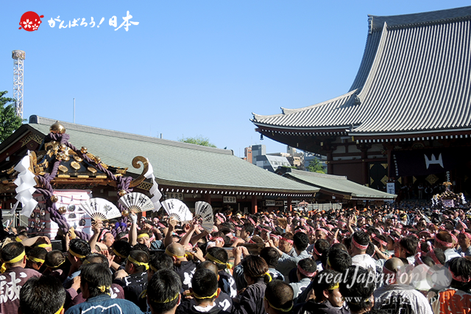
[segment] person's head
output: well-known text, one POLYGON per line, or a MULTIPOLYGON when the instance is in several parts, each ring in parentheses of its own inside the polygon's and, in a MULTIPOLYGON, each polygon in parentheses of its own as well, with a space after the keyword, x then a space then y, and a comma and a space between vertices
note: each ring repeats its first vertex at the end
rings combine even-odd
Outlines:
POLYGON ((317 265, 315 261, 313 259, 309 258, 305 258, 305 259, 300 260, 297 265, 297 271, 296 269, 297 277, 300 280, 304 278, 313 278, 315 275, 317 271, 317 265))
POLYGON ((197 269, 194 274, 191 281, 192 285, 191 291, 194 298, 197 304, 202 304, 200 303, 207 302, 212 303, 217 296, 219 292, 218 287, 218 281, 217 276, 212 270, 201 268, 203 269, 197 269))
POLYGON ((182 261, 187 261, 185 250, 183 246, 179 243, 173 243, 166 247, 165 253, 170 256, 173 260, 174 261, 174 265, 180 265, 182 261))
POLYGON ((25 226, 18 226, 16 229, 18 235, 21 235, 27 237, 25 238, 29 237, 27 235, 28 230, 26 229, 29 229, 25 226))
POLYGON ((347 304, 352 312, 366 311, 372 308, 374 304, 374 299, 373 294, 375 287, 375 279, 370 277, 376 275, 359 266, 351 266, 344 275, 344 280, 341 281, 339 287, 341 295, 345 298, 347 304))
POLYGON ((42 276, 40 277, 32 277, 26 281, 26 283, 21 287, 20 294, 20 302, 19 313, 26 314, 32 313, 37 314, 52 314, 50 313, 62 314, 65 312, 63 307, 66 299, 66 292, 61 282, 56 277, 50 276, 42 276))
POLYGON ((281 314, 285 313, 290 312, 293 307, 294 303, 293 304, 294 295, 293 288, 288 284, 280 280, 274 280, 268 283, 265 291, 264 302, 264 306, 266 313, 271 314, 281 314))
POLYGON ((388 245, 388 241, 386 237, 383 235, 379 235, 373 234, 371 238, 374 245, 375 244, 380 250, 384 250, 387 249, 388 245))
POLYGON ((158 252, 158 253, 152 255, 150 259, 149 265, 148 276, 149 278, 156 272, 162 269, 173 269, 174 264, 173 263, 173 259, 169 256, 166 254, 162 252, 158 252))
POLYGON ((25 267, 26 261, 25 248, 21 242, 12 242, 7 244, 3 247, 1 251, 1 255, 2 269, 4 268, 8 269, 12 267, 25 267))
POLYGON ((392 284, 397 283, 401 279, 397 277, 398 272, 399 272, 403 269, 404 265, 403 261, 401 259, 394 257, 392 257, 386 261, 383 267, 383 278, 385 283, 388 284, 392 284))
POLYGON ((147 219, 143 221, 142 225, 142 229, 152 230, 153 226, 153 224, 152 220, 147 219))
POLYGON ((314 259, 317 260, 321 259, 321 258, 328 250, 330 246, 330 244, 327 240, 323 239, 318 239, 314 244, 313 250, 312 254, 314 259))
POLYGON ((215 263, 219 270, 223 270, 227 268, 228 267, 227 263, 229 258, 226 250, 222 248, 218 247, 212 247, 207 250, 207 254, 205 256, 206 260, 208 260, 214 263, 215 263))
POLYGON ((315 298, 318 303, 322 303, 328 301, 334 306, 338 307, 342 306, 343 302, 342 295, 339 290, 339 285, 342 280, 342 274, 333 270, 323 270, 314 277, 313 282, 312 288, 315 294, 315 298))
POLYGON ((172 270, 167 269, 163 269, 156 272, 149 281, 147 288, 147 300, 153 314, 162 314, 174 312, 181 300, 180 292, 182 288, 182 282, 178 274, 172 270))
POLYGON ((300 252, 304 251, 307 247, 309 244, 309 239, 308 235, 303 232, 296 232, 293 236, 293 244, 296 250, 297 250, 300 252))
POLYGON ((38 270, 41 268, 45 261, 46 253, 47 255, 47 250, 41 247, 33 247, 28 251, 27 256, 27 262, 26 267, 29 268, 33 269, 38 270))
POLYGON ((471 233, 463 231, 458 235, 458 243, 464 252, 467 248, 471 246, 471 233))
POLYGON ((356 231, 353 235, 351 239, 351 241, 350 248, 353 254, 354 255, 361 254, 365 254, 368 247, 370 241, 369 236, 366 232, 360 231, 356 231))
POLYGON ((112 275, 110 270, 108 266, 102 263, 97 263, 95 264, 87 264, 81 266, 81 283, 80 285, 84 299, 88 299, 103 294, 109 294, 110 292, 112 281, 112 275))
POLYGON ((435 263, 436 264, 444 265, 445 263, 445 255, 443 250, 435 247, 436 248, 432 248, 427 252, 426 256, 431 257, 435 263))
POLYGON ((445 231, 441 231, 437 233, 434 240, 434 244, 436 247, 441 249, 444 250, 451 248, 453 248, 454 244, 453 243, 453 239, 449 232, 445 231))
POLYGON ((242 266, 244 270, 244 277, 249 285, 254 283, 261 279, 268 281, 270 276, 268 273, 268 266, 264 259, 258 256, 250 255, 242 260, 242 266))
POLYGON ((415 237, 413 236, 408 236, 402 238, 396 243, 394 256, 399 257, 406 258, 410 256, 414 256, 416 253, 419 240, 415 237))
POLYGON ((123 240, 118 240, 113 243, 110 253, 114 255, 113 261, 119 264, 121 264, 127 257, 128 256, 132 249, 132 245, 128 242, 123 240))
POLYGON ((323 255, 322 262, 324 269, 331 269, 343 273, 352 265, 352 259, 348 252, 342 249, 336 249, 332 248, 323 255))
POLYGON ((92 253, 88 255, 86 255, 88 256, 84 259, 83 264, 90 264, 101 263, 105 265, 109 266, 109 262, 106 256, 102 254, 98 253, 92 253))
POLYGON ((315 237, 317 240, 322 239, 327 239, 327 235, 325 231, 325 229, 321 229, 319 228, 315 230, 315 237))
POLYGON ((140 250, 145 252, 149 255, 150 255, 150 251, 148 247, 144 244, 136 243, 138 244, 136 244, 132 247, 131 251, 134 250, 140 250))
POLYGON ((128 232, 120 232, 119 234, 118 232, 116 239, 114 240, 119 241, 123 241, 128 242, 129 240, 129 236, 128 232))
POLYGON ((106 232, 103 237, 103 238, 101 242, 105 244, 108 248, 112 247, 113 243, 114 243, 115 239, 112 233, 110 232, 106 232))
POLYGON ((79 266, 87 255, 91 253, 91 248, 88 242, 84 240, 79 238, 76 238, 71 240, 69 246, 68 257, 71 263, 76 265, 79 266))
POLYGON ((471 260, 464 257, 460 257, 458 258, 454 258, 448 261, 448 268, 452 276, 452 281, 450 285, 453 288, 465 291, 468 291, 471 287, 471 260))
POLYGON ((253 224, 248 222, 244 224, 240 234, 241 238, 246 239, 248 237, 252 236, 254 231, 254 226, 253 224))
POLYGON ((46 254, 45 261, 45 263, 46 267, 52 270, 56 269, 61 268, 61 266, 65 264, 66 258, 62 252, 58 250, 52 250, 46 254))
POLYGON ((293 238, 293 234, 291 233, 285 233, 279 242, 279 248, 283 253, 287 253, 288 254, 293 248, 293 242, 294 244, 293 238))
POLYGON ((204 261, 204 262, 199 263, 196 268, 197 270, 200 269, 207 269, 211 271, 217 275, 219 276, 219 271, 216 265, 212 262, 208 261, 204 261))
POLYGON ((150 247, 150 237, 148 232, 146 231, 140 231, 137 236, 137 241, 139 244, 146 245, 149 249, 150 247))
POLYGON ((271 247, 266 247, 261 250, 260 255, 266 262, 268 266, 269 267, 276 268, 280 256, 278 252, 275 248, 271 247))
POLYGON ((125 270, 128 274, 132 274, 141 273, 147 271, 149 268, 149 256, 145 251, 137 250, 132 250, 129 255, 126 263, 125 270))

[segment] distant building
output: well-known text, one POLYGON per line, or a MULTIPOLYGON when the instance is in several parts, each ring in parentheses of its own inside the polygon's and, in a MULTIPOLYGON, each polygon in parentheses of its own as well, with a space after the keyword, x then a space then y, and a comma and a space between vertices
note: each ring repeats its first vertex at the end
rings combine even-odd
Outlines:
POLYGON ((252 147, 250 146, 251 147, 246 147, 244 151, 245 155, 245 157, 243 159, 251 163, 252 163, 252 147))
POLYGON ((300 170, 306 170, 311 160, 318 159, 323 167, 326 169, 326 157, 321 155, 300 151, 299 152, 294 148, 287 145, 287 152, 266 153, 266 147, 262 143, 257 145, 253 145, 245 148, 245 156, 243 159, 264 169, 275 172, 280 167, 295 167, 300 170))
MULTIPOLYGON (((286 156, 281 156, 282 153, 272 154, 266 154, 266 147, 262 143, 258 145, 254 145, 247 149, 246 148, 246 153, 251 151, 252 163, 253 164, 261 168, 274 172, 281 167, 290 167, 291 165, 286 156)), ((249 162, 248 156, 246 155, 247 160, 249 162)))

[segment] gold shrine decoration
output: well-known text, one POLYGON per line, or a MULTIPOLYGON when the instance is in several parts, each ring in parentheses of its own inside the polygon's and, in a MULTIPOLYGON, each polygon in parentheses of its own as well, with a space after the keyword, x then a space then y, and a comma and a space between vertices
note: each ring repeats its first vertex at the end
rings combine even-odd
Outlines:
POLYGON ((147 172, 149 168, 149 166, 148 162, 146 158, 141 156, 135 156, 132 162, 133 167, 137 169, 141 167, 141 164, 140 166, 139 162, 142 163, 143 167, 143 170, 141 175, 137 178, 131 181, 130 186, 131 187, 135 187, 142 183, 145 179, 145 175, 147 172))
POLYGON ((381 180, 381 181, 384 185, 388 185, 387 184, 389 180, 388 176, 385 175, 381 180))
POLYGON ((425 179, 430 185, 434 185, 439 179, 435 174, 430 174, 430 175, 425 178, 425 179))

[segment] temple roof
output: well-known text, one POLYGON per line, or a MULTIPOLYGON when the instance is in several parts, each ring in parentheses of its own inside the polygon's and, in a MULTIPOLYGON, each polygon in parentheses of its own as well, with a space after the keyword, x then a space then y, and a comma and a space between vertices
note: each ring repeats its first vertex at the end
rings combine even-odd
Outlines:
MULTIPOLYGON (((61 122, 70 138, 69 142, 77 148, 86 147, 87 151, 100 158, 102 162, 115 168, 126 169, 128 173, 140 174, 143 169, 137 169, 132 166, 133 157, 140 156, 148 158, 153 168, 157 182, 161 185, 175 186, 187 188, 225 189, 245 191, 261 191, 273 193, 279 193, 311 195, 318 191, 318 188, 292 181, 258 167, 233 155, 231 150, 220 149, 144 136, 69 123, 61 122)), ((22 128, 31 128, 46 136, 54 120, 31 115, 29 123, 22 126, 22 128)))
POLYGON ((349 180, 344 176, 333 175, 297 170, 289 168, 284 168, 283 176, 297 181, 303 183, 308 184, 321 189, 320 193, 328 193, 344 195, 351 199, 356 200, 360 199, 363 200, 367 199, 372 200, 393 200, 398 195, 391 194, 367 187, 349 180))
POLYGON ((430 134, 448 132, 471 131, 471 6, 461 8, 423 13, 394 16, 369 16, 369 31, 363 59, 356 77, 349 92, 336 98, 314 105, 297 109, 283 109, 281 114, 266 116, 254 114, 251 121, 261 129, 269 129, 281 132, 294 131, 312 132, 333 131, 355 136, 386 135, 430 134))

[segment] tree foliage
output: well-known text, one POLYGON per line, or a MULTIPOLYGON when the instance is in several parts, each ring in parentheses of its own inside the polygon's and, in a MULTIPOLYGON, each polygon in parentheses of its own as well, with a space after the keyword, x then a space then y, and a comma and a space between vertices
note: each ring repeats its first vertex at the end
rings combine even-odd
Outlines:
POLYGON ((0 92, 0 142, 2 142, 21 126, 23 121, 21 117, 16 116, 14 100, 15 99, 3 96, 8 92, 7 91, 0 92))
POLYGON ((191 137, 183 138, 179 140, 181 142, 199 145, 204 146, 217 148, 215 147, 217 146, 211 143, 210 143, 208 138, 205 138, 200 136, 198 137, 191 137))
POLYGON ((307 168, 308 171, 313 172, 322 173, 326 173, 326 170, 324 166, 320 163, 319 159, 316 158, 311 160, 307 168))

